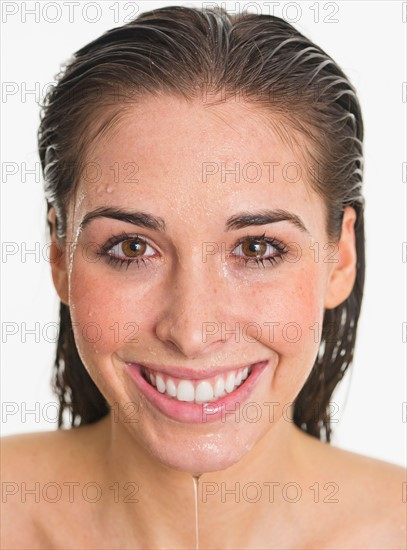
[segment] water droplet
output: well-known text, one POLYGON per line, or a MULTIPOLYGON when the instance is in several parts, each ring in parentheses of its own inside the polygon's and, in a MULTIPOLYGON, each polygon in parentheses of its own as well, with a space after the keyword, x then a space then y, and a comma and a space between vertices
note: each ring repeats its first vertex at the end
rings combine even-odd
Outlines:
POLYGON ((198 475, 193 475, 194 494, 195 512, 195 538, 196 544, 195 546, 196 550, 199 550, 199 523, 198 508, 199 486, 199 480, 201 476, 201 474, 196 474, 198 475))

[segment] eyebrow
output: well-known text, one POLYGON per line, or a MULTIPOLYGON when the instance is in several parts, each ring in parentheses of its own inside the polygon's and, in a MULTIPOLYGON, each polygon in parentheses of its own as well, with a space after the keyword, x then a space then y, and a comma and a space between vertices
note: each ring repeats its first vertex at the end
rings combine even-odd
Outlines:
POLYGON ((282 209, 273 210, 265 209, 257 212, 241 212, 227 219, 225 228, 227 232, 234 229, 238 229, 254 225, 263 225, 275 223, 282 221, 287 221, 291 223, 303 232, 309 235, 310 234, 301 218, 295 214, 282 209))
MULTIPOLYGON (((251 226, 265 225, 284 221, 288 221, 304 233, 310 234, 305 225, 299 216, 295 214, 282 209, 271 210, 267 209, 253 212, 244 211, 236 214, 228 218, 225 225, 225 231, 229 231, 251 226)), ((143 211, 126 211, 120 208, 100 207, 85 214, 80 226, 81 231, 93 220, 99 218, 105 218, 114 219, 156 231, 166 232, 166 223, 162 218, 143 211)))
POLYGON ((82 230, 93 220, 101 217, 104 218, 114 219, 157 231, 166 232, 166 225, 163 219, 148 213, 140 211, 129 212, 119 208, 100 207, 87 213, 84 217, 80 225, 80 229, 82 230))

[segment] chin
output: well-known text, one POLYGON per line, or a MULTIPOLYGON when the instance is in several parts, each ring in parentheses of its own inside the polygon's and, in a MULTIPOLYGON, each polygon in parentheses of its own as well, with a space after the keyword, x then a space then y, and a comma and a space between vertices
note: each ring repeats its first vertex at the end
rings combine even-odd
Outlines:
POLYGON ((148 449, 150 456, 166 467, 193 475, 197 475, 224 470, 232 466, 244 458, 253 446, 248 442, 246 444, 234 435, 217 434, 212 433, 203 436, 193 437, 180 441, 168 439, 164 437, 160 439, 159 445, 150 444, 148 449))

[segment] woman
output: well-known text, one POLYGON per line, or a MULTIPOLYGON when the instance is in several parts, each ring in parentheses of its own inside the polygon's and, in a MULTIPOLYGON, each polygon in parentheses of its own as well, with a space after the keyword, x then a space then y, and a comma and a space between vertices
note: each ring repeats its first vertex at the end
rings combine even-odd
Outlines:
POLYGON ((52 243, 52 277, 61 302, 61 327, 55 365, 55 385, 61 405, 59 427, 69 413, 72 429, 7 439, 4 444, 7 482, 7 509, 10 518, 3 544, 8 548, 190 548, 196 545, 193 479, 199 478, 199 548, 405 548, 404 470, 399 467, 330 447, 330 395, 352 361, 364 283, 364 235, 362 181, 363 123, 355 91, 342 71, 329 56, 282 19, 263 15, 230 16, 223 10, 202 10, 173 6, 145 13, 129 24, 111 30, 77 52, 46 99, 39 131, 39 151, 43 169, 52 243), (20 487, 33 489, 34 499, 12 499, 20 487), (36 457, 27 465, 27 453, 36 457))

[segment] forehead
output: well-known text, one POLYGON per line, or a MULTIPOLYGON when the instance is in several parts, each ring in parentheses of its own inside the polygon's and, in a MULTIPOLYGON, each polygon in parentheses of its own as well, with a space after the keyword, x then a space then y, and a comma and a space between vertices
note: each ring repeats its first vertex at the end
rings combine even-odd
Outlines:
POLYGON ((305 146, 305 141, 279 114, 267 114, 262 110, 249 102, 233 100, 213 104, 198 100, 190 101, 172 96, 150 97, 138 103, 126 108, 116 120, 112 128, 99 139, 95 140, 90 149, 87 156, 103 165, 114 157, 118 159, 138 158, 144 166, 153 169, 153 158, 156 164, 163 160, 175 166, 181 159, 184 165, 192 161, 194 167, 208 160, 240 160, 246 163, 261 160, 266 156, 269 161, 300 161, 301 153, 305 146))
POLYGON ((315 207, 318 200, 306 182, 311 166, 305 151, 305 140, 280 117, 267 114, 256 106, 242 101, 230 101, 212 105, 199 100, 190 101, 172 96, 148 98, 124 110, 110 129, 94 142, 87 152, 84 175, 79 184, 79 200, 75 201, 78 217, 85 210, 107 204, 118 207, 140 205, 160 215, 159 210, 176 204, 178 214, 187 219, 186 213, 192 210, 220 214, 233 209, 240 202, 246 207, 265 206, 264 202, 283 208, 301 202, 303 206, 315 207))

